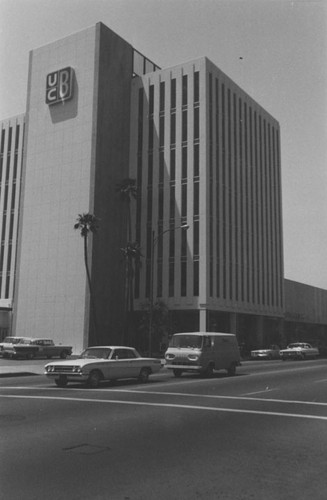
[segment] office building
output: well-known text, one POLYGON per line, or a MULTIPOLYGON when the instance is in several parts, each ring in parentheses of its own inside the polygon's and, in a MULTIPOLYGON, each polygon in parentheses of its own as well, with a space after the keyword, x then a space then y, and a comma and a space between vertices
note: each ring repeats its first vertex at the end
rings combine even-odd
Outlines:
MULTIPOLYGON (((110 344, 122 341, 125 324, 126 264, 121 249, 126 247, 129 229, 132 240, 141 246, 141 266, 136 268, 133 282, 135 317, 140 320, 146 303, 161 301, 169 309, 173 327, 178 330, 231 331, 237 333, 240 343, 251 345, 277 341, 282 338, 285 312, 284 291, 280 132, 278 121, 205 57, 163 70, 100 22, 94 26, 30 52, 26 114, 3 122, 1 140, 1 267, 1 309, 13 317, 12 332, 17 335, 51 337, 58 343, 72 344, 75 352, 92 343, 110 344), (88 257, 98 328, 95 327, 84 263, 83 240, 74 226, 78 214, 93 213, 99 220, 99 230, 88 238, 88 257), (119 195, 116 188, 125 179, 135 179, 138 196, 127 204, 119 195), (129 224, 129 208, 133 219, 129 224)), ((327 312, 318 319, 327 325, 327 312)))

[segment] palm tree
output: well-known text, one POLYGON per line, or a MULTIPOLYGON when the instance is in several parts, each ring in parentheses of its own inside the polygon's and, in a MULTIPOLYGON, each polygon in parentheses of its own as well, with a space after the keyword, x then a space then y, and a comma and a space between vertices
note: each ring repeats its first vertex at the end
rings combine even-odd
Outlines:
POLYGON ((134 276, 133 265, 133 260, 138 258, 136 256, 139 252, 138 262, 140 258, 140 251, 138 243, 132 243, 132 232, 131 209, 131 199, 137 199, 137 189, 136 180, 131 178, 126 178, 116 185, 116 190, 119 194, 122 201, 126 203, 127 207, 127 240, 126 247, 121 249, 124 255, 125 261, 125 305, 124 303, 125 311, 125 323, 123 335, 123 341, 128 329, 128 321, 129 311, 133 311, 133 280, 134 276))
POLYGON ((127 203, 128 210, 127 229, 127 239, 130 243, 132 241, 131 212, 130 203, 132 198, 137 200, 137 192, 136 179, 126 178, 120 183, 116 185, 116 190, 120 195, 121 199, 127 203))
POLYGON ((129 324, 129 319, 130 313, 132 313, 134 309, 134 305, 133 282, 135 273, 134 269, 140 266, 142 256, 140 247, 137 242, 127 242, 127 246, 125 248, 121 248, 125 261, 125 325, 123 335, 123 340, 128 336, 129 324))
POLYGON ((94 325, 95 339, 95 344, 97 344, 98 329, 96 312, 92 287, 90 273, 88 263, 88 239, 89 233, 96 234, 98 227, 98 219, 93 215, 89 213, 78 214, 74 228, 76 230, 80 230, 80 234, 84 241, 84 260, 90 294, 94 325))

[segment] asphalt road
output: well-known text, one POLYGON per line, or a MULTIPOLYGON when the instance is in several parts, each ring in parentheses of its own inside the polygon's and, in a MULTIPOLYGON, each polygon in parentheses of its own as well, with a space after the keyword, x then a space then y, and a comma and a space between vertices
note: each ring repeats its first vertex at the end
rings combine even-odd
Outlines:
POLYGON ((327 359, 301 362, 245 362, 234 378, 219 372, 209 380, 188 374, 177 380, 164 370, 145 385, 132 381, 123 381, 94 390, 75 385, 60 390, 42 375, 0 379, 1 465, 1 498, 11 500, 85 500, 217 499, 222 500, 325 500, 327 495, 327 359))

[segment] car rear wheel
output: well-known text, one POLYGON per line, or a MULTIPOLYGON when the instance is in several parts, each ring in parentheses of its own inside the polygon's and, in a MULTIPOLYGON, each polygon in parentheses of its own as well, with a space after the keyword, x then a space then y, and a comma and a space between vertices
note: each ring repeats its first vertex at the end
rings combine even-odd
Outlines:
POLYGON ((181 377, 182 373, 182 370, 176 369, 174 369, 173 372, 174 376, 177 378, 181 377))
POLYGON ((149 369, 145 368, 142 368, 139 375, 138 379, 141 383, 145 383, 148 382, 149 376, 150 374, 149 369))
POLYGON ((90 388, 97 388, 99 385, 102 378, 102 377, 101 373, 97 370, 94 370, 90 373, 87 384, 90 388))
POLYGON ((55 379, 55 384, 59 387, 66 387, 67 385, 67 377, 65 376, 61 376, 57 379, 55 379))

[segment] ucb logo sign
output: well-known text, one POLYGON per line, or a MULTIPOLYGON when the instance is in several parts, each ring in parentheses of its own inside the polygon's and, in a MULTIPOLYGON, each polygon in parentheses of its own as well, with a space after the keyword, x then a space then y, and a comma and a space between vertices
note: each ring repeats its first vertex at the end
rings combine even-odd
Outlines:
POLYGON ((73 70, 70 66, 65 68, 48 74, 46 80, 46 104, 51 105, 71 98, 73 94, 73 70))

